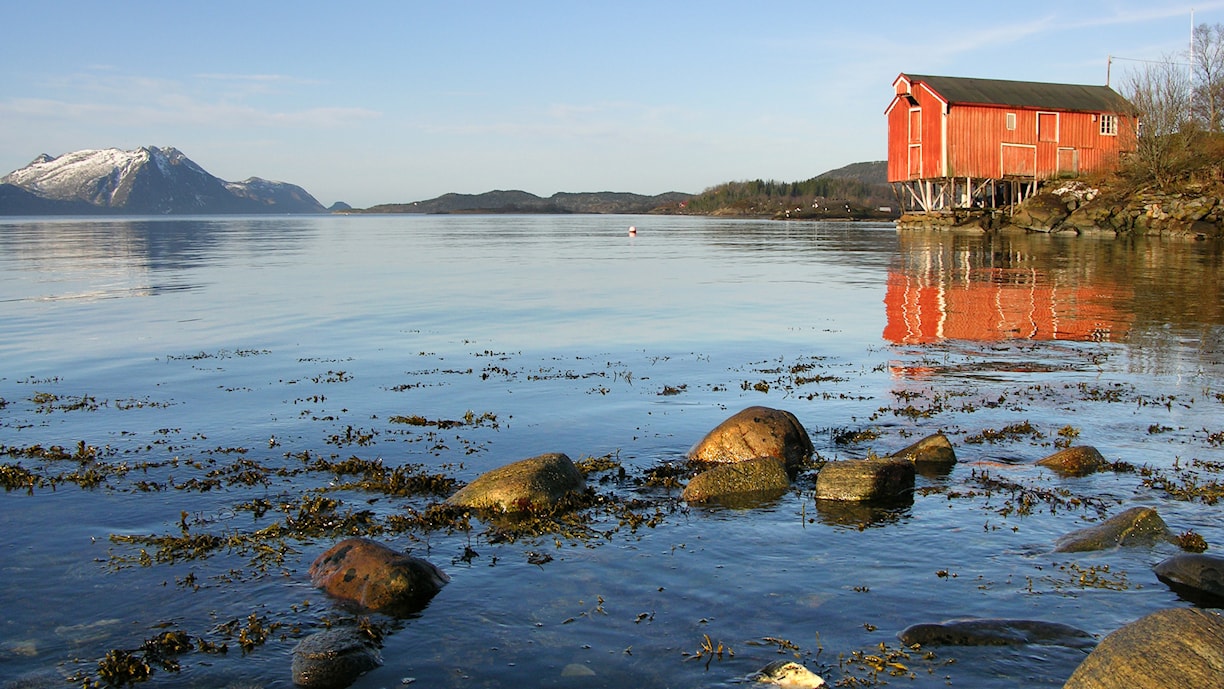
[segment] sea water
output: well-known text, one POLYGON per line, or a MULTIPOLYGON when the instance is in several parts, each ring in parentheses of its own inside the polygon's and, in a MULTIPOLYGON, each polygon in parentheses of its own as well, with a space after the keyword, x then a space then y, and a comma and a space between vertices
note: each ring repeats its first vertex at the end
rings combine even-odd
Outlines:
POLYGON ((154 668, 148 686, 290 686, 290 651, 310 632, 363 618, 312 588, 305 570, 344 531, 271 543, 274 555, 236 543, 191 557, 157 548, 158 537, 247 535, 295 517, 305 500, 333 500, 337 522, 383 525, 393 516, 420 513, 444 496, 395 497, 354 489, 343 476, 303 469, 313 460, 376 460, 469 481, 487 469, 545 452, 605 458, 620 467, 587 477, 595 491, 650 518, 638 524, 592 513, 590 531, 506 539, 477 519, 466 529, 383 531, 372 536, 435 563, 452 578, 426 609, 408 619, 363 616, 383 631, 382 664, 354 687, 435 686, 686 687, 735 685, 773 659, 794 658, 828 679, 910 686, 1061 686, 1085 652, 1057 646, 905 649, 895 635, 910 624, 960 617, 1019 617, 1066 623, 1100 636, 1156 608, 1187 605, 1155 578, 1150 566, 1178 550, 1173 544, 1081 554, 1053 553, 1056 538, 1134 505, 1154 506, 1174 532, 1194 531, 1215 548, 1224 545, 1220 506, 1161 486, 1219 482, 1224 432, 1224 289, 1219 248, 1210 244, 1043 236, 900 233, 887 224, 782 222, 658 216, 356 216, 18 219, 0 220, 0 464, 36 477, 1 494, 0 678, 96 678, 102 660, 117 650, 149 660, 141 645, 168 629, 187 633, 196 647, 154 668), (726 417, 753 404, 791 410, 811 435, 817 455, 789 493, 773 501, 730 507, 685 505, 676 490, 644 479, 662 468, 683 471, 685 450, 726 417), (889 453, 937 431, 949 435, 960 461, 950 473, 920 476, 912 503, 878 509, 814 501, 811 481, 820 462, 889 453), (1112 462, 1139 469, 1063 479, 1032 464, 1068 444, 1093 444, 1112 462))

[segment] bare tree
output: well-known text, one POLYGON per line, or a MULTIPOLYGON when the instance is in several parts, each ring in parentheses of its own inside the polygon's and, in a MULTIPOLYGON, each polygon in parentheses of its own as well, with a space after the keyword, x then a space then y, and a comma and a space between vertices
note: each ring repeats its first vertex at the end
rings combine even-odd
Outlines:
POLYGON ((1203 125, 1206 130, 1215 133, 1221 131, 1224 118, 1224 24, 1207 25, 1201 24, 1193 29, 1190 60, 1193 77, 1193 113, 1203 125))
POLYGON ((1138 112, 1135 153, 1131 160, 1131 169, 1138 181, 1149 180, 1161 187, 1166 187, 1180 178, 1190 169, 1196 160, 1202 131, 1195 121, 1191 109, 1193 89, 1190 78, 1182 66, 1169 57, 1162 61, 1148 63, 1130 75, 1124 86, 1125 94, 1138 112))

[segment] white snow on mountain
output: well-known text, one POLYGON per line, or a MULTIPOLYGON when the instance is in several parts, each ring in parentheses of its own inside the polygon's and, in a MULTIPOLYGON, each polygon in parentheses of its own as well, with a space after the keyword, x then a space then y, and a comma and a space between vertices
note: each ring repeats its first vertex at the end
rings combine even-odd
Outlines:
POLYGON ((12 184, 40 197, 50 200, 84 202, 100 208, 125 208, 143 212, 238 211, 283 208, 289 212, 307 212, 322 211, 322 206, 300 187, 253 177, 241 182, 230 183, 213 176, 173 147, 143 147, 129 152, 115 148, 82 150, 55 157, 42 154, 27 166, 0 178, 0 183, 12 184), (286 202, 295 207, 283 207, 286 202))

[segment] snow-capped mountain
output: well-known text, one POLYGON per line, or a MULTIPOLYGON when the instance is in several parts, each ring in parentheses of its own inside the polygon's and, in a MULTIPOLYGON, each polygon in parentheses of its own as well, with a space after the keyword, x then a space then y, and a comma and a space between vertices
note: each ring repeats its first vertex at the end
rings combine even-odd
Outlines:
POLYGON ((53 157, 42 154, 28 165, 0 179, 0 214, 97 212, 139 214, 279 213, 325 212, 323 206, 302 188, 294 185, 253 178, 231 184, 210 174, 175 148, 144 147, 133 151, 114 149, 84 150, 53 157))

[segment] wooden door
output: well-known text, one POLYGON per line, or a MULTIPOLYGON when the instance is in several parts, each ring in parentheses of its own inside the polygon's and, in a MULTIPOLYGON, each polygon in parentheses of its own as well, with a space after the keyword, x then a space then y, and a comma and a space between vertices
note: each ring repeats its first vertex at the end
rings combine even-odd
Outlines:
POLYGON ((1057 171, 1059 176, 1072 177, 1078 175, 1078 151, 1074 148, 1062 147, 1057 150, 1057 171))

